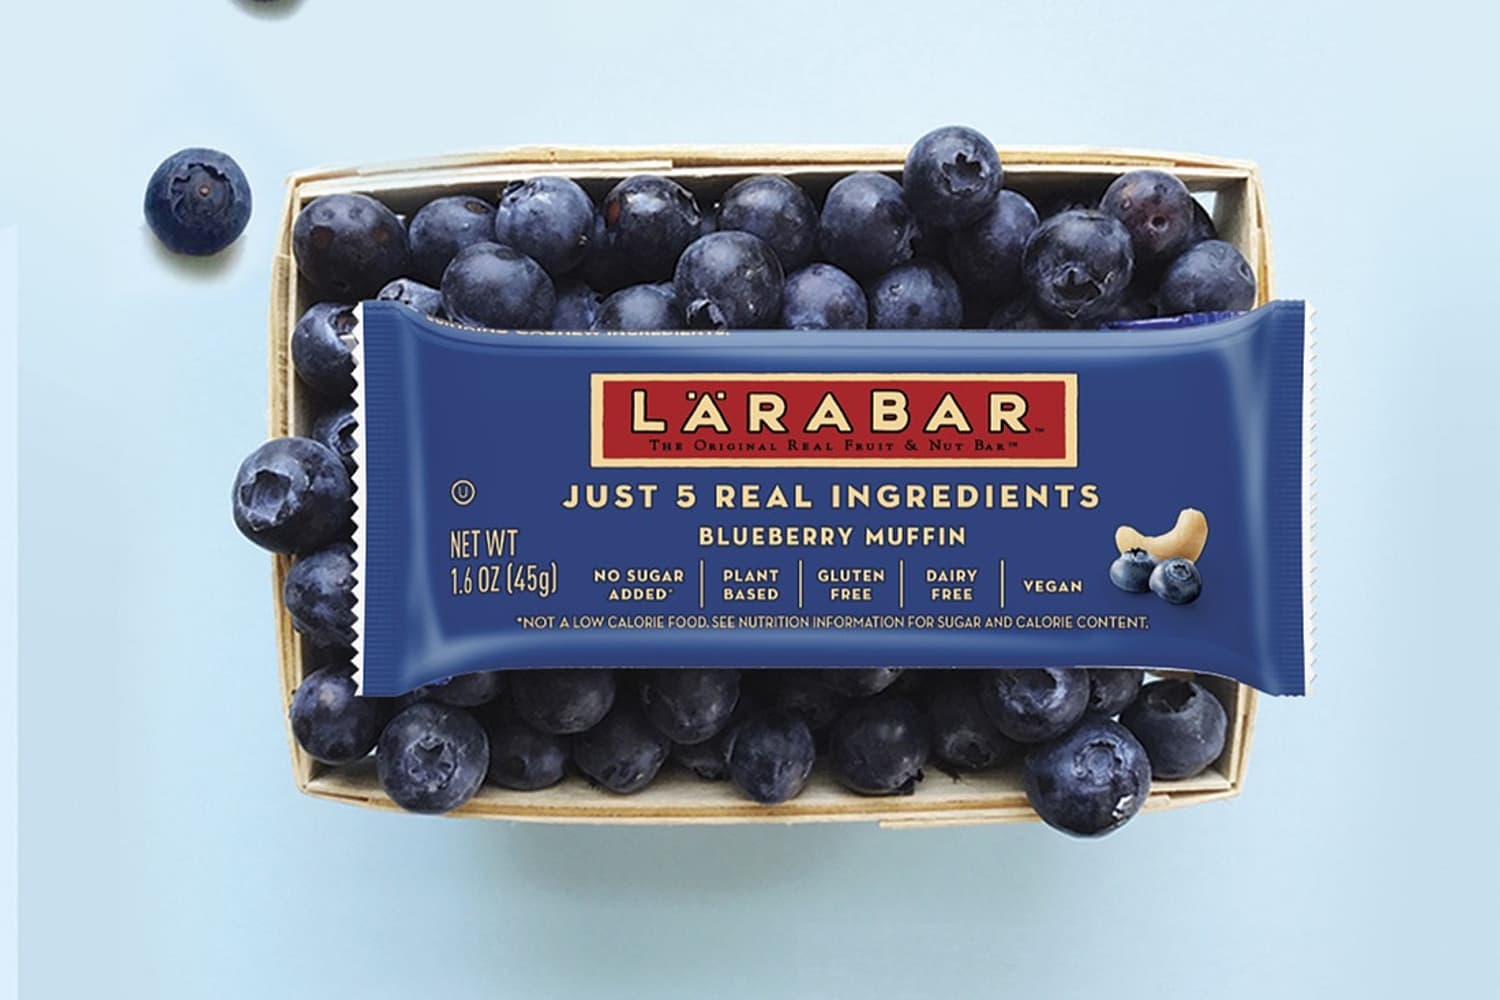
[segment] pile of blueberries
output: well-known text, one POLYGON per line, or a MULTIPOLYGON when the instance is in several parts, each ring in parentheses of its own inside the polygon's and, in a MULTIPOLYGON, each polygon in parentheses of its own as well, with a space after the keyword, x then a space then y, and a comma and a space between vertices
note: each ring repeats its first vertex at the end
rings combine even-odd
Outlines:
MULTIPOLYGON (((1256 296, 1255 275, 1233 245, 1216 240, 1210 218, 1177 178, 1157 170, 1132 170, 1099 192, 1077 191, 1039 209, 1002 185, 1004 171, 992 144, 974 129, 946 126, 913 145, 900 180, 875 172, 853 173, 832 184, 821 204, 789 178, 765 174, 737 182, 707 214, 687 189, 665 176, 635 175, 616 184, 599 204, 567 177, 543 176, 509 185, 494 204, 478 195, 441 196, 404 220, 375 198, 357 194, 323 195, 298 213, 292 235, 297 268, 315 299, 291 335, 292 364, 317 405, 309 436, 272 439, 241 463, 233 488, 234 522, 257 545, 296 557, 286 578, 283 602, 318 664, 297 689, 290 709, 294 734, 309 755, 332 766, 350 764, 374 751, 379 779, 394 802, 416 812, 444 812, 461 806, 486 782, 517 791, 549 787, 574 768, 600 788, 625 795, 646 787, 670 758, 707 780, 727 779, 757 803, 785 802, 801 792, 818 758, 848 790, 867 795, 910 794, 927 767, 981 771, 1022 756, 1028 797, 1044 821, 1076 835, 1096 835, 1117 828, 1142 806, 1153 778, 1183 778, 1202 771, 1222 753, 1227 716, 1212 692, 1193 680, 1144 681, 1140 671, 1040 669, 984 671, 817 670, 525 670, 464 675, 385 701, 356 696, 349 651, 354 637, 352 520, 354 303, 369 297, 396 300, 432 317, 488 329, 643 330, 694 328, 1084 329, 1154 317, 1250 308, 1256 296)), ((210 202, 212 186, 188 180, 177 187, 210 202)))
POLYGON ((1202 590, 1202 578, 1195 562, 1187 558, 1177 557, 1159 561, 1145 549, 1133 548, 1120 554, 1111 564, 1109 574, 1112 583, 1121 590, 1134 593, 1150 592, 1170 604, 1185 605, 1197 600, 1202 590))

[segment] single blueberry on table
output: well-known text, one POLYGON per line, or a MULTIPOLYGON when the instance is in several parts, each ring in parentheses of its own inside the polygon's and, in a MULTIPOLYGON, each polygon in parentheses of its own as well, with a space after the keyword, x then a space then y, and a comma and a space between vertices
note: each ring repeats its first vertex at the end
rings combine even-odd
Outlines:
POLYGON ((1024 784, 1028 800, 1043 821, 1059 830, 1080 837, 1100 836, 1119 828, 1140 810, 1150 793, 1152 766, 1141 744, 1123 725, 1101 716, 1087 715, 1070 731, 1031 749, 1025 758, 1024 784))
POLYGON ((291 336, 290 352, 294 368, 299 378, 313 391, 329 396, 348 396, 354 389, 352 349, 355 343, 356 318, 353 307, 345 304, 324 302, 312 305, 299 319, 291 336))
POLYGON ((414 700, 432 700, 457 707, 471 708, 486 704, 497 698, 503 690, 506 676, 503 671, 483 671, 459 675, 423 685, 413 692, 414 700))
POLYGON ((476 243, 460 251, 444 273, 441 286, 444 312, 455 322, 472 326, 496 329, 536 330, 545 328, 551 317, 555 303, 555 288, 545 270, 531 258, 510 247, 493 243, 476 243))
POLYGON ((325 411, 315 418, 311 431, 311 438, 328 448, 338 455, 346 471, 352 477, 357 467, 354 455, 356 442, 355 437, 358 427, 352 401, 325 411))
POLYGON ((570 272, 582 263, 588 248, 596 214, 592 200, 578 184, 570 179, 556 176, 542 176, 508 185, 500 197, 494 220, 494 237, 497 242, 510 246, 535 260, 555 278, 570 272))
POLYGON ((941 762, 951 767, 966 770, 981 770, 999 765, 1014 757, 1019 745, 1001 733, 980 705, 973 676, 966 672, 960 672, 955 676, 944 676, 938 680, 925 701, 933 735, 933 754, 941 762))
POLYGON ((1154 777, 1165 780, 1185 779, 1199 774, 1218 759, 1223 751, 1227 730, 1227 714, 1218 699, 1204 686, 1196 682, 1177 680, 1161 680, 1145 685, 1136 698, 1120 715, 1120 722, 1133 733, 1145 749, 1154 777))
POLYGON ((636 707, 624 701, 615 705, 597 725, 573 738, 573 761, 585 775, 601 787, 618 794, 632 794, 646 787, 656 776, 667 758, 671 744, 641 714, 636 707))
POLYGON ((599 330, 631 331, 652 330, 674 330, 683 328, 683 317, 674 294, 657 285, 631 285, 612 294, 600 305, 593 328, 599 330))
POLYGON ((1100 210, 1118 219, 1130 234, 1137 269, 1154 273, 1193 242, 1196 228, 1195 201, 1183 182, 1173 175, 1160 170, 1141 169, 1125 173, 1109 185, 1100 203, 1100 210))
POLYGON ((640 690, 641 702, 647 718, 660 732, 675 743, 688 745, 701 743, 717 735, 730 720, 740 697, 740 671, 731 669, 705 669, 683 668, 648 671, 642 678, 640 690))
POLYGON ((419 702, 402 709, 386 725, 376 746, 377 775, 385 791, 399 807, 417 813, 443 813, 455 809, 472 799, 482 785, 489 768, 490 749, 484 728, 466 710, 432 702, 419 702))
POLYGON ((900 265, 883 275, 872 287, 869 295, 871 327, 877 329, 957 329, 963 320, 963 305, 960 290, 952 275, 941 265, 933 261, 922 259, 900 265))
POLYGON ((743 329, 769 326, 779 318, 782 301, 784 274, 776 255, 765 241, 747 232, 725 231, 702 236, 686 248, 677 262, 673 282, 688 327, 703 329, 743 329))
POLYGON ((354 587, 356 568, 352 544, 340 543, 298 558, 288 571, 283 584, 283 602, 291 618, 293 627, 316 646, 350 646, 355 638, 354 587))
POLYGON ((472 244, 494 241, 494 210, 488 202, 471 195, 456 195, 438 198, 422 206, 410 220, 408 236, 411 274, 427 284, 435 287, 441 284, 444 271, 458 253, 472 244))
POLYGON ((407 234, 399 218, 386 205, 364 194, 332 194, 317 198, 301 210, 293 225, 293 252, 299 270, 315 290, 348 302, 366 299, 407 270, 408 258, 407 234))
POLYGON ((265 442, 249 455, 238 468, 232 492, 233 519, 238 529, 251 541, 267 550, 287 554, 314 551, 346 535, 352 526, 352 483, 340 456, 315 440, 298 437, 284 437, 265 442))
POLYGON ((1090 686, 1087 712, 1107 717, 1116 716, 1134 700, 1142 685, 1144 670, 1129 668, 1094 668, 1088 670, 1090 686))
POLYGON ((519 715, 531 725, 545 732, 557 735, 574 734, 591 728, 601 720, 614 704, 616 693, 616 679, 613 671, 606 669, 533 669, 514 671, 510 679, 512 701, 519 715))
POLYGON ((397 302, 415 310, 429 317, 442 317, 442 297, 439 290, 409 278, 399 278, 385 285, 377 294, 376 299, 397 302))
POLYGON ((1168 266, 1157 293, 1157 302, 1162 316, 1188 313, 1245 310, 1255 306, 1257 290, 1256 276, 1247 261, 1233 245, 1219 240, 1206 240, 1189 247, 1168 266))
POLYGON ((309 673, 293 693, 289 710, 292 732, 301 747, 316 760, 333 765, 345 765, 364 758, 374 747, 389 716, 389 703, 383 700, 358 696, 352 674, 336 667, 327 667, 309 673))
POLYGON ((737 182, 723 196, 717 210, 717 231, 742 231, 757 236, 770 246, 785 271, 790 272, 810 262, 816 248, 819 223, 818 211, 812 200, 801 187, 788 178, 778 175, 757 175, 737 182))
POLYGON ((1027 240, 1039 224, 1038 214, 1029 200, 1014 191, 1001 191, 993 206, 975 221, 953 233, 947 245, 947 260, 955 278, 966 293, 990 304, 1010 300, 1020 295, 1024 288, 1022 276, 1022 259, 1027 240))
POLYGON ((844 330, 863 329, 868 326, 868 303, 864 290, 850 275, 831 264, 813 263, 789 275, 785 280, 779 326, 789 330, 844 330))
POLYGON ((729 743, 727 764, 730 781, 751 800, 763 804, 774 804, 791 800, 803 790, 811 773, 816 754, 812 732, 805 721, 775 710, 758 714, 737 727, 729 743))
POLYGON ((1098 211, 1070 210, 1043 221, 1030 237, 1023 255, 1023 274, 1028 290, 1042 310, 1062 320, 1093 323, 1110 315, 1122 302, 1133 277, 1133 251, 1129 233, 1117 219, 1098 211))
POLYGON ((174 153, 159 165, 148 182, 144 203, 145 218, 152 232, 165 247, 175 253, 196 256, 208 256, 220 252, 236 240, 245 229, 251 216, 252 198, 249 182, 233 158, 219 151, 205 148, 189 148, 174 153))
POLYGON ((903 171, 903 185, 907 201, 918 218, 939 228, 951 229, 972 222, 990 209, 1002 187, 1004 169, 992 143, 978 131, 964 126, 946 126, 927 133, 914 144, 908 154, 903 171))
POLYGON ((499 787, 522 791, 533 791, 553 786, 564 778, 570 753, 566 738, 542 732, 529 725, 506 705, 483 721, 490 748, 487 782, 499 787))
POLYGON ((606 196, 602 208, 606 236, 641 282, 670 280, 681 253, 702 233, 702 215, 693 195, 677 182, 655 175, 638 175, 621 181, 606 196))
POLYGON ((867 795, 912 795, 930 753, 931 731, 926 715, 910 699, 884 694, 879 696, 854 702, 835 723, 829 738, 829 760, 835 779, 852 791, 867 795))
POLYGON ((1143 549, 1133 548, 1119 555, 1112 563, 1109 569, 1110 580, 1116 587, 1127 592, 1144 593, 1150 589, 1150 578, 1157 565, 1157 560, 1143 549))
POLYGON ((556 298, 549 329, 567 331, 584 331, 593 329, 602 305, 603 295, 580 281, 566 280, 556 286, 556 298))
POLYGON ((1201 575, 1192 561, 1182 558, 1173 558, 1162 562, 1152 571, 1149 580, 1150 590, 1164 601, 1176 605, 1185 605, 1197 600, 1201 593, 1202 587, 1201 575))
POLYGON ((849 699, 829 684, 825 678, 825 671, 809 670, 756 670, 747 676, 755 682, 762 697, 769 705, 806 722, 814 732, 825 729, 836 720, 846 706, 849 699))
POLYGON ((910 259, 913 255, 914 221, 900 184, 885 175, 872 172, 860 172, 842 178, 829 189, 820 218, 819 239, 823 254, 832 263, 859 279, 873 278, 910 259))
POLYGON ((1082 669, 1036 668, 1031 669, 979 671, 978 692, 982 708, 1003 734, 1018 742, 1037 743, 1062 734, 1074 725, 1086 710, 1090 691, 1088 673, 1082 669))
POLYGON ((830 668, 816 671, 816 676, 819 681, 839 694, 851 698, 869 697, 884 691, 897 681, 903 674, 903 668, 830 668))

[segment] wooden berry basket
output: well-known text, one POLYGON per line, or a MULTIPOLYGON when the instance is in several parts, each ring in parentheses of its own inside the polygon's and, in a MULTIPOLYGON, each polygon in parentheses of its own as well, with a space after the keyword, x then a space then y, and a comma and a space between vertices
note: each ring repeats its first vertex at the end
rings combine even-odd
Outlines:
MULTIPOLYGON (((273 264, 269 338, 270 434, 276 436, 308 432, 309 402, 293 374, 288 348, 291 329, 311 301, 297 273, 291 250, 292 223, 303 205, 323 194, 358 191, 376 196, 407 216, 432 197, 473 192, 493 200, 505 182, 546 173, 573 177, 598 200, 621 177, 647 172, 672 176, 693 190, 705 208, 739 178, 768 171, 793 176, 819 199, 836 179, 855 170, 877 170, 899 176, 907 150, 896 147, 703 147, 611 149, 537 146, 353 169, 315 169, 291 175, 273 264)), ((540 822, 706 824, 761 822, 878 821, 882 826, 903 827, 1029 821, 1037 818, 1024 797, 1017 765, 956 780, 933 769, 910 797, 865 798, 846 792, 818 768, 802 795, 780 806, 762 807, 739 796, 727 783, 703 781, 670 763, 654 783, 636 796, 619 796, 591 788, 576 776, 540 792, 512 792, 486 785, 473 800, 450 815, 540 822)), ((1254 163, 1201 156, 1089 148, 999 148, 1008 186, 1036 199, 1067 187, 1103 187, 1117 174, 1141 166, 1172 171, 1208 204, 1221 237, 1237 246, 1257 273, 1260 305, 1273 297, 1272 257, 1263 188, 1254 163)), ((1230 724, 1225 752, 1213 767, 1191 780, 1154 783, 1145 810, 1167 809, 1234 797, 1244 785, 1258 697, 1250 687, 1217 678, 1204 678, 1227 708, 1230 724)), ((348 768, 331 768, 310 759, 287 730, 296 785, 307 794, 366 807, 396 809, 379 786, 372 757, 348 768)), ((279 598, 290 559, 276 555, 273 565, 273 599, 283 710, 305 673, 304 649, 279 598)))

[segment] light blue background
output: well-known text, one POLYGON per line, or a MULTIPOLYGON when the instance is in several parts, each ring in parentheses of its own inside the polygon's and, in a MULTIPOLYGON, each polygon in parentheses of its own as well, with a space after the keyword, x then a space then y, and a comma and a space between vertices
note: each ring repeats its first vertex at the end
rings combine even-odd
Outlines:
POLYGON ((1495 683, 1497 434, 1496 209, 1493 6, 1438 2, 1337 14, 1338 4, 913 3, 602 4, 305 0, 286 18, 259 16, 231 0, 159 0, 146 4, 14 4, 8 13, 0 225, 19 225, 21 266, 22 991, 30 997, 791 996, 1369 997, 1475 995, 1490 981, 1497 927, 1495 683), (899 833, 868 828, 646 829, 531 828, 371 814, 298 797, 292 789, 276 692, 267 560, 237 537, 227 516, 230 473, 264 433, 266 285, 282 177, 291 169, 530 142, 904 142, 948 120, 975 124, 1001 143, 1091 143, 1192 150, 1258 159, 1267 181, 1281 293, 1311 297, 1321 309, 1321 685, 1312 700, 1264 703, 1246 795, 1227 804, 1144 818, 1102 843, 1077 843, 1035 826, 899 833), (214 265, 182 265, 157 253, 139 218, 143 182, 168 151, 198 143, 232 150, 255 183, 259 209, 239 247, 214 265))

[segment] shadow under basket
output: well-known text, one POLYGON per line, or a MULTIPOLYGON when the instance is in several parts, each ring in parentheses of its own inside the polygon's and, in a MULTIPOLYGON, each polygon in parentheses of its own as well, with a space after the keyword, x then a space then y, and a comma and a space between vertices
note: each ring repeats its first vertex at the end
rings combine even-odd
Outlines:
MULTIPOLYGON (((576 148, 537 146, 363 168, 306 170, 290 176, 273 265, 269 335, 270 435, 306 434, 311 420, 311 401, 294 376, 288 341, 299 315, 313 303, 292 258, 292 225, 299 210, 314 198, 331 193, 367 193, 407 216, 431 198, 470 192, 494 201, 506 182, 544 174, 571 176, 597 200, 624 176, 648 172, 672 177, 693 191, 701 205, 712 206, 727 187, 743 177, 770 172, 792 176, 819 200, 834 181, 851 172, 873 169, 899 178, 907 149, 894 147, 786 147, 576 148)), ((744 799, 729 783, 703 781, 670 761, 655 782, 636 795, 621 796, 593 788, 577 775, 543 792, 511 792, 486 784, 474 799, 449 815, 526 821, 607 824, 697 824, 874 821, 890 828, 1028 821, 1038 819, 1025 798, 1018 764, 955 779, 932 768, 910 797, 862 797, 843 790, 819 765, 802 795, 782 805, 765 807, 744 799)), ((1181 178, 1211 213, 1220 237, 1240 249, 1258 277, 1258 306, 1273 298, 1271 247, 1262 184, 1254 163, 1193 155, 1090 148, 999 148, 1007 186, 1039 202, 1071 189, 1099 193, 1117 174, 1140 167, 1162 168, 1181 178)), ((1230 719, 1225 751, 1212 767, 1188 781, 1156 781, 1143 810, 1169 809, 1234 797, 1243 789, 1258 699, 1255 690, 1227 679, 1198 675, 1222 701, 1230 719)), ((334 769, 312 760, 287 729, 296 785, 305 794, 371 808, 396 809, 377 781, 373 756, 355 765, 334 769)), ((277 555, 273 559, 273 599, 283 710, 307 670, 304 646, 279 598, 290 559, 277 555)))

